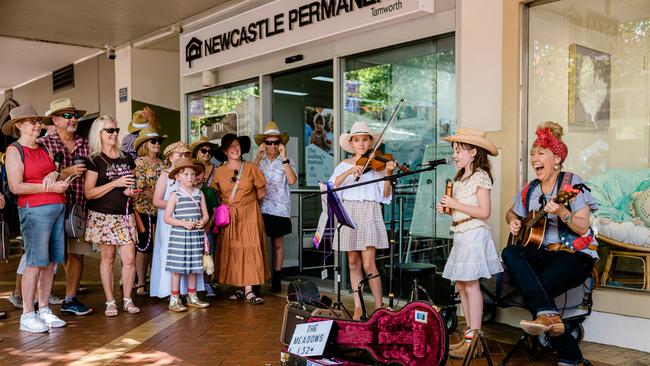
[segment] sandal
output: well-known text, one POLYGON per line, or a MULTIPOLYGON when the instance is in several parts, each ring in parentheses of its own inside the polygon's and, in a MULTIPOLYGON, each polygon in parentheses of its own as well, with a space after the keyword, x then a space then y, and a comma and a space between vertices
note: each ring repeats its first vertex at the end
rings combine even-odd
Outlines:
POLYGON ((105 301, 106 308, 105 312, 105 316, 110 317, 114 317, 118 315, 118 311, 115 300, 110 301, 106 302, 105 301))
POLYGON ((233 294, 229 296, 229 300, 234 301, 240 300, 244 300, 245 299, 245 295, 243 289, 239 288, 241 289, 237 289, 233 294))
POLYGON ((140 286, 135 286, 134 289, 136 289, 136 295, 139 296, 145 296, 149 295, 149 293, 146 289, 146 286, 144 285, 138 285, 140 286))
POLYGON ((136 307, 133 302, 131 298, 123 298, 123 311, 127 312, 130 314, 135 314, 140 313, 140 308, 136 307))
POLYGON ((255 305, 263 304, 264 302, 263 298, 259 297, 257 297, 253 291, 250 291, 245 294, 245 301, 255 305), (247 295, 252 294, 251 298, 247 295))

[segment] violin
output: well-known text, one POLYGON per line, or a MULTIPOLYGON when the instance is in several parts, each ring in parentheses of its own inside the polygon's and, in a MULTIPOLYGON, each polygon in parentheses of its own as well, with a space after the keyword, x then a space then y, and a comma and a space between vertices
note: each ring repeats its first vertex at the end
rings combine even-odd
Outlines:
POLYGON ((383 171, 386 167, 386 163, 393 161, 397 164, 398 169, 404 172, 408 172, 410 171, 409 167, 394 160, 393 154, 385 154, 380 150, 375 150, 374 156, 370 157, 370 150, 356 161, 356 166, 362 166, 366 167, 363 173, 365 173, 371 170, 378 171, 383 171))

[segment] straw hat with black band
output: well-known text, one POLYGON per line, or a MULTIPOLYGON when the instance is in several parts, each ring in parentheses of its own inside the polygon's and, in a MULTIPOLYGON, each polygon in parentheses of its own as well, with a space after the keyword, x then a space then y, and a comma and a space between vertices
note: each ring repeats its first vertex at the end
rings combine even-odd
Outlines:
POLYGON ((355 152, 350 140, 353 136, 360 135, 367 135, 371 137, 373 141, 373 147, 378 140, 381 134, 377 133, 373 133, 372 131, 366 122, 355 122, 350 130, 350 132, 341 134, 339 141, 340 146, 346 151, 350 153, 354 153, 355 152))
POLYGON ((455 135, 444 137, 442 139, 451 143, 455 142, 464 143, 472 145, 483 148, 487 151, 489 155, 494 156, 498 156, 498 151, 495 145, 486 138, 486 133, 480 130, 471 128, 458 128, 455 135))
POLYGON ((10 119, 2 125, 2 133, 7 136, 11 136, 17 138, 19 137, 17 131, 15 131, 15 124, 21 122, 25 120, 31 120, 35 119, 43 121, 47 117, 42 115, 38 114, 32 105, 22 105, 12 109, 9 114, 10 115, 10 119))
POLYGON ((261 146, 266 138, 271 137, 279 137, 281 145, 286 145, 289 140, 289 136, 287 132, 283 132, 281 133, 279 128, 276 122, 270 120, 265 127, 262 133, 255 135, 255 141, 258 146, 261 146))
POLYGON ((77 112, 81 116, 85 115, 86 110, 82 110, 75 107, 71 99, 69 98, 61 98, 52 101, 48 110, 45 114, 46 118, 44 120, 45 123, 52 124, 51 117, 56 115, 62 112, 77 112))
POLYGON ((196 155, 196 150, 203 146, 209 146, 210 150, 213 152, 217 149, 219 145, 212 142, 206 137, 202 135, 199 139, 193 142, 189 145, 189 148, 191 152, 191 154, 194 158, 196 155))
POLYGON ((138 136, 134 142, 134 149, 137 151, 141 145, 150 140, 157 139, 163 140, 167 138, 167 135, 160 135, 159 132, 151 127, 146 127, 141 129, 138 136))
POLYGON ((204 171, 203 165, 197 164, 191 160, 187 158, 182 158, 177 161, 174 168, 170 171, 169 176, 170 179, 175 179, 177 174, 187 167, 191 168, 195 170, 196 176, 204 171))

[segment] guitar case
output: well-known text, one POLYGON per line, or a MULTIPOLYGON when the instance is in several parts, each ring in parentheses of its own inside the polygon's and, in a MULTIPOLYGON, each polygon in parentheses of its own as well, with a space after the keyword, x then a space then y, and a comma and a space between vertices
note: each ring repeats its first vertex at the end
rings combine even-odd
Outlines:
MULTIPOLYGON (((444 318, 439 309, 425 302, 414 301, 397 311, 382 308, 374 312, 368 320, 364 322, 348 320, 334 320, 331 336, 334 340, 330 352, 334 357, 351 350, 365 350, 378 364, 396 364, 407 366, 444 365, 447 359, 448 351, 448 337, 444 318)), ((322 318, 309 318, 308 322, 322 321, 322 318)))
POLYGON ((287 301, 292 302, 303 303, 314 306, 319 307, 320 299, 320 294, 317 286, 314 282, 310 281, 304 281, 301 279, 299 279, 291 282, 290 283, 287 290, 287 301))
POLYGON ((309 318, 314 317, 320 318, 320 320, 335 319, 344 320, 349 318, 345 312, 341 310, 337 310, 329 308, 325 309, 313 306, 308 304, 295 302, 288 302, 285 307, 280 338, 281 343, 287 346, 290 344, 294 332, 297 325, 305 323, 309 318))

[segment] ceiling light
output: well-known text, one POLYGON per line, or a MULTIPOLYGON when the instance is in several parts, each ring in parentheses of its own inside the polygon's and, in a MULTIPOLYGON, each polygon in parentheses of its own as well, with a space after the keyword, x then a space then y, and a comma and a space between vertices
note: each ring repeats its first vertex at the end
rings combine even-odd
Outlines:
POLYGON ((329 82, 333 83, 334 81, 335 80, 331 77, 321 76, 316 76, 318 77, 314 77, 311 79, 325 82, 329 82))
POLYGON ((308 94, 309 93, 291 91, 279 89, 274 89, 273 92, 279 94, 283 94, 297 96, 307 96, 308 94))

